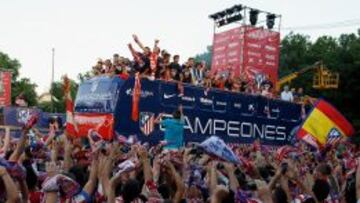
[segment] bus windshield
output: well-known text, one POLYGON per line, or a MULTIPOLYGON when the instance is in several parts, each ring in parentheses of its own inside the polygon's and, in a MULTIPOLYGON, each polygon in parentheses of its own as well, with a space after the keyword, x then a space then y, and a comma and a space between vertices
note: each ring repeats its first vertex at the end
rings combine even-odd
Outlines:
POLYGON ((111 78, 106 76, 96 77, 86 81, 82 83, 79 87, 75 102, 75 112, 90 113, 113 113, 115 110, 117 102, 119 95, 119 90, 124 81, 116 77, 111 78))

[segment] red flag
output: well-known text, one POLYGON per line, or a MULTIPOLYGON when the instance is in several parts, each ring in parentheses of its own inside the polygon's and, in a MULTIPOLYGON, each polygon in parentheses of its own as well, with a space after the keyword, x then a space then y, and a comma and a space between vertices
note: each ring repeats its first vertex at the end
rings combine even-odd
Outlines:
POLYGON ((139 117, 139 102, 141 94, 141 86, 140 77, 139 73, 136 73, 134 86, 133 90, 132 101, 132 110, 131 119, 134 121, 138 121, 139 117))
POLYGON ((78 132, 78 129, 74 119, 74 105, 70 92, 70 80, 69 80, 66 75, 64 78, 64 91, 66 107, 66 129, 67 133, 71 136, 77 136, 78 132))

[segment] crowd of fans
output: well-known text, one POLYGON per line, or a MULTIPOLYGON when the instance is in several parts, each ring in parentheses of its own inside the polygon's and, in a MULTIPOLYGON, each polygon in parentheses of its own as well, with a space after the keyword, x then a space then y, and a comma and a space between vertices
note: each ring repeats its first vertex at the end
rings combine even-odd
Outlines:
POLYGON ((309 202, 341 202, 354 203, 360 201, 360 179, 359 150, 355 145, 342 141, 318 151, 310 149, 304 144, 300 142, 293 146, 284 146, 278 149, 270 149, 262 145, 259 140, 250 145, 231 145, 233 152, 241 159, 241 164, 234 164, 210 155, 197 146, 192 144, 169 150, 161 143, 155 146, 150 146, 146 143, 137 142, 135 138, 130 139, 120 136, 112 141, 105 141, 100 139, 91 130, 87 138, 75 138, 67 133, 58 135, 59 124, 55 120, 50 123, 50 134, 45 135, 28 125, 22 129, 22 135, 16 140, 10 134, 10 127, 5 127, 5 133, 0 136, 0 202, 29 202, 33 203, 44 202, 48 203, 59 202, 122 202, 126 203, 145 202, 173 202, 252 203, 261 202, 266 203, 309 202))
MULTIPOLYGON (((92 69, 93 76, 96 76, 105 74, 110 75, 118 75, 122 78, 125 79, 133 75, 138 71, 143 77, 147 77, 150 79, 161 79, 161 80, 178 82, 211 88, 217 88, 222 90, 247 93, 247 94, 260 95, 270 98, 278 98, 278 96, 274 90, 274 85, 267 74, 258 80, 250 79, 245 75, 236 78, 230 71, 210 73, 210 70, 205 61, 196 61, 191 56, 184 64, 180 64, 180 57, 178 54, 172 55, 164 49, 160 51, 159 44, 159 40, 155 40, 153 49, 143 45, 137 36, 133 35, 134 42, 138 45, 141 51, 136 51, 132 44, 128 44, 129 49, 133 57, 133 60, 123 57, 118 54, 114 54, 112 59, 98 60, 96 65, 92 69)), ((297 94, 291 90, 292 96, 282 96, 279 98, 287 101, 302 102, 303 91, 300 87, 297 94)))

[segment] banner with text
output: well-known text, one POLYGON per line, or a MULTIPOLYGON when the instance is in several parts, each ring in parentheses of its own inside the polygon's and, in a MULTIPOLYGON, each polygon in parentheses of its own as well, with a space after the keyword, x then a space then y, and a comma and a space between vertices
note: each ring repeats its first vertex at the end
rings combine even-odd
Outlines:
POLYGON ((244 40, 243 54, 242 59, 243 57, 243 68, 241 72, 245 74, 249 78, 254 79, 263 77, 267 75, 269 76, 271 81, 275 84, 278 79, 279 54, 280 52, 280 33, 270 30, 262 28, 254 27, 245 27, 244 40))
POLYGON ((278 78, 278 71, 280 47, 280 34, 277 32, 259 27, 245 26, 231 29, 214 35, 212 61, 211 73, 219 73, 227 75, 229 73, 234 73, 235 76, 244 75, 250 79, 263 78, 267 75, 270 76, 270 80, 275 84, 278 78))
POLYGON ((11 72, 4 71, 0 71, 0 107, 2 107, 11 105, 11 80, 12 76, 11 72))

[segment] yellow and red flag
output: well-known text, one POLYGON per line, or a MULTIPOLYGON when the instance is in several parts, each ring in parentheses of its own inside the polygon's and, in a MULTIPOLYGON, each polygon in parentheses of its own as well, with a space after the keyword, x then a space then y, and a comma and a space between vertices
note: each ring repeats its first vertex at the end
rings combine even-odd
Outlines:
POLYGON ((331 139, 343 136, 350 136, 354 134, 354 129, 350 122, 336 109, 332 105, 328 103, 324 100, 320 99, 314 106, 313 110, 309 114, 303 123, 303 124, 297 133, 297 138, 301 139, 310 144, 320 148, 323 146, 331 139))

